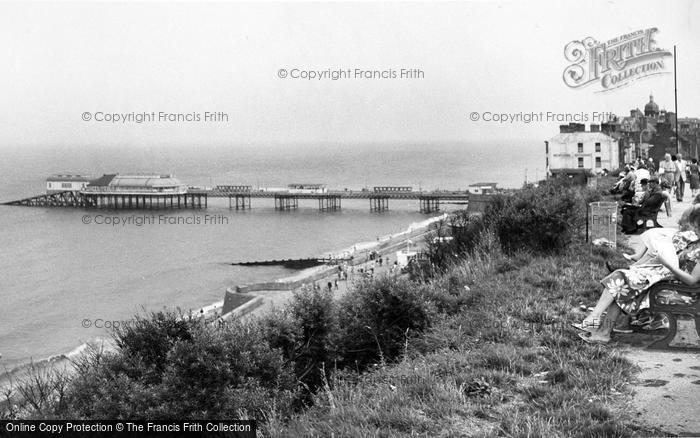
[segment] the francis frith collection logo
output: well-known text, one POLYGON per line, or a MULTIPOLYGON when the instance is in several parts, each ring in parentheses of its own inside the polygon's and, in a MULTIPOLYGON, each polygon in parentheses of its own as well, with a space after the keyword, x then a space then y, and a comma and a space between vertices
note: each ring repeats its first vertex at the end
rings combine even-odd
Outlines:
POLYGON ((568 87, 579 88, 599 82, 601 88, 598 92, 610 91, 627 85, 636 80, 654 75, 667 73, 666 68, 665 57, 672 55, 669 51, 659 48, 654 38, 658 28, 650 28, 623 35, 601 43, 590 37, 580 40, 572 41, 565 46, 564 53, 567 61, 572 63, 563 71, 563 80, 568 87))

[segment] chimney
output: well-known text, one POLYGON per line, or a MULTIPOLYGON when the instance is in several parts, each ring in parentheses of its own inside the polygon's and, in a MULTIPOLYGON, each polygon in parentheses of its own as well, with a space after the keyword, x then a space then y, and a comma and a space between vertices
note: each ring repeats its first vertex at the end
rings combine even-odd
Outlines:
POLYGON ((590 132, 600 132, 600 125, 596 124, 591 124, 590 127, 590 132))

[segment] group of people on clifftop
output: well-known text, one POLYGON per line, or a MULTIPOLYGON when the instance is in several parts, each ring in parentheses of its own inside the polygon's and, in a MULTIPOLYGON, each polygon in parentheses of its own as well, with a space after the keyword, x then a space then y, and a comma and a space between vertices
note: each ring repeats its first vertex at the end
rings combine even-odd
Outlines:
POLYGON ((671 217, 671 200, 674 196, 678 202, 682 202, 686 193, 686 186, 688 184, 693 198, 700 192, 700 168, 697 158, 693 158, 690 162, 686 161, 681 154, 676 155, 666 154, 663 161, 656 166, 652 158, 647 160, 639 159, 626 165, 624 169, 620 174, 620 178, 610 192, 621 195, 620 199, 624 202, 622 210, 622 228, 624 233, 633 233, 642 228, 640 222, 650 216, 655 217, 655 213, 665 205, 666 214, 671 217))
MULTIPOLYGON (((632 263, 628 266, 613 266, 610 262, 605 264, 611 273, 602 279, 603 290, 596 305, 580 324, 572 325, 582 331, 579 335, 583 341, 590 343, 609 343, 612 333, 632 333, 630 324, 643 325, 646 318, 650 329, 663 328, 662 319, 654 320, 660 315, 643 315, 648 306, 648 289, 659 281, 674 279, 688 285, 697 285, 700 281, 700 203, 695 203, 682 214, 678 223, 680 228, 652 228, 641 235, 639 250, 632 254, 622 254, 632 263)), ((695 200, 700 201, 700 195, 695 200)))
POLYGON ((670 199, 673 194, 678 202, 682 202, 685 194, 685 181, 689 182, 693 197, 692 206, 684 211, 678 222, 679 228, 653 228, 644 232, 640 237, 638 249, 632 254, 622 254, 631 264, 623 266, 615 266, 608 261, 606 265, 610 273, 601 280, 603 290, 596 305, 580 324, 571 324, 580 331, 579 338, 588 343, 604 344, 609 342, 613 333, 632 333, 631 324, 644 325, 652 330, 664 327, 657 315, 647 315, 649 288, 660 281, 674 279, 688 285, 698 285, 700 281, 700 204, 698 160, 694 158, 689 164, 679 155, 675 157, 667 154, 657 170, 653 165, 653 161, 630 163, 618 183, 618 191, 638 206, 636 210, 623 208, 623 223, 627 214, 634 218, 642 209, 659 208, 665 203, 670 217, 670 199))

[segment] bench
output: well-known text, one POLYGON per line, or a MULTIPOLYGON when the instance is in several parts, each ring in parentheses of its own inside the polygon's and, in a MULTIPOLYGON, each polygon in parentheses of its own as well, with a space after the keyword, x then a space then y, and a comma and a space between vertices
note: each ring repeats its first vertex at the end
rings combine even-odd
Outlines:
MULTIPOLYGON (((661 210, 664 204, 658 208, 658 209, 645 215, 641 215, 637 216, 637 221, 641 220, 644 222, 638 228, 645 230, 652 227, 647 227, 647 222, 651 220, 653 224, 653 227, 658 228, 663 228, 658 222, 658 214, 661 210)), ((668 215, 668 209, 667 212, 668 215)))
POLYGON ((660 281, 649 288, 649 310, 655 315, 662 313, 667 316, 669 323, 669 329, 665 337, 652 343, 648 349, 700 349, 700 286, 690 286, 674 281, 660 281))

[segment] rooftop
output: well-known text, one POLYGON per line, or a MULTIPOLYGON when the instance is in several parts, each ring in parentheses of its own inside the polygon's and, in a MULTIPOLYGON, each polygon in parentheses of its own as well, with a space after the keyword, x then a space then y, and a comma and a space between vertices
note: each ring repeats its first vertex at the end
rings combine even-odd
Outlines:
POLYGON ((576 143, 580 141, 596 141, 605 142, 613 140, 613 137, 605 133, 601 132, 577 131, 578 132, 560 133, 553 137, 548 141, 551 143, 576 143))
POLYGON ((56 174, 48 177, 45 181, 60 181, 83 182, 90 182, 93 178, 89 176, 80 175, 62 174, 56 174))
POLYGON ((89 188, 106 187, 123 190, 130 189, 149 189, 176 188, 185 187, 182 183, 171 175, 131 175, 109 174, 104 174, 103 176, 91 182, 88 186, 89 188))

